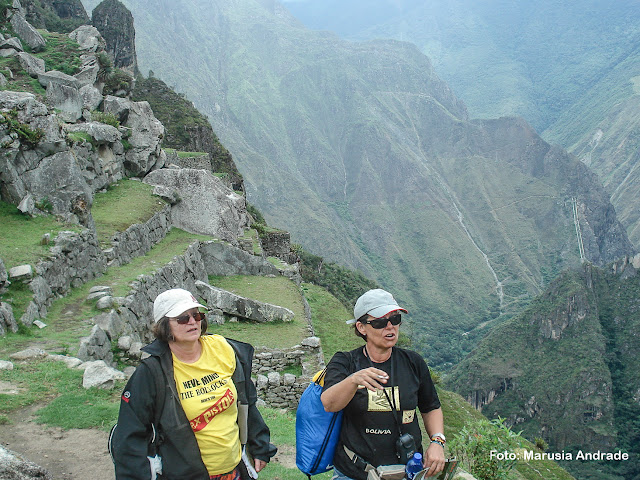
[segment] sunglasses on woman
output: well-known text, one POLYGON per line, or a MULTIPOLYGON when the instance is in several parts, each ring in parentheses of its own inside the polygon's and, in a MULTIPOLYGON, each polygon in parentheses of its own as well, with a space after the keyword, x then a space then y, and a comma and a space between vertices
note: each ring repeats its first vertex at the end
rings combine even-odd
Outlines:
POLYGON ((362 322, 363 324, 367 324, 371 325, 374 329, 381 329, 386 327, 389 321, 394 326, 400 325, 402 320, 401 314, 395 314, 388 318, 376 318, 366 321, 362 322))
POLYGON ((196 313, 187 314, 176 317, 174 317, 177 323, 181 325, 183 325, 188 324, 192 316, 196 323, 201 321, 204 317, 204 314, 203 314, 199 312, 194 312, 196 313))

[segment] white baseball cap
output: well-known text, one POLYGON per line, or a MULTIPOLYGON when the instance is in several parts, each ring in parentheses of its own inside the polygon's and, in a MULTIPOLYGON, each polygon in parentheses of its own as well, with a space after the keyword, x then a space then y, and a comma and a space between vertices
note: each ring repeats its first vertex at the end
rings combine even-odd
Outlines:
POLYGON ((375 318, 382 317, 390 312, 399 310, 405 313, 409 312, 405 309, 400 307, 392 295, 388 292, 382 289, 371 289, 358 298, 354 307, 354 318, 346 323, 355 323, 358 319, 367 314, 375 318))
POLYGON ((197 307, 206 308, 205 306, 197 302, 196 298, 187 290, 177 288, 165 291, 158 295, 155 300, 153 309, 154 321, 157 322, 164 317, 175 317, 190 309, 197 307))

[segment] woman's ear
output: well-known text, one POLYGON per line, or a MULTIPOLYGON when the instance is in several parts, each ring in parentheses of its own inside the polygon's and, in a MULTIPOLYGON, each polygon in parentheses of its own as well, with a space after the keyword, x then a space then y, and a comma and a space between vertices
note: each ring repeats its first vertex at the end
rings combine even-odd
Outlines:
POLYGON ((355 327, 362 336, 366 337, 366 330, 365 326, 362 322, 358 321, 357 321, 355 325, 355 327))

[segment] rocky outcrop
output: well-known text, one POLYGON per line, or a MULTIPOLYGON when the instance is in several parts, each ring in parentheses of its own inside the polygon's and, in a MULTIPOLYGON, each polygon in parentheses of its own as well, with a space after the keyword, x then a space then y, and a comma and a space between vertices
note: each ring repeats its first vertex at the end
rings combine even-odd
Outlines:
POLYGON ((104 98, 103 107, 105 113, 114 115, 122 126, 126 127, 129 134, 127 140, 130 147, 125 153, 124 167, 127 175, 141 177, 154 169, 162 168, 166 160, 166 154, 161 148, 161 142, 164 136, 164 127, 153 114, 148 102, 134 102, 127 99, 108 95, 104 98))
POLYGON ((81 1, 82 0, 40 0, 43 7, 51 10, 61 19, 75 18, 84 23, 89 23, 90 19, 81 1))
POLYGON ((31 51, 36 52, 42 51, 46 47, 46 42, 42 36, 26 19, 23 13, 18 10, 14 10, 9 14, 11 15, 10 20, 11 25, 16 34, 30 47, 31 51))
POLYGON ((111 54, 114 59, 114 66, 127 71, 133 75, 138 74, 137 60, 135 48, 135 33, 133 16, 129 10, 118 0, 104 0, 93 10, 91 22, 93 26, 97 28, 106 42, 106 50, 111 54))
POLYGON ((197 281, 195 282, 198 294, 207 302, 208 307, 218 309, 228 315, 258 322, 260 323, 278 321, 293 321, 294 313, 286 308, 258 301, 240 296, 208 284, 207 282, 197 281))
POLYGON ((174 91, 163 81, 151 75, 147 78, 137 79, 133 95, 135 99, 149 101, 155 114, 165 126, 166 134, 163 146, 185 152, 203 152, 208 154, 208 164, 203 165, 204 159, 198 157, 200 165, 184 165, 182 160, 176 164, 189 168, 203 168, 219 174, 225 174, 232 189, 238 191, 244 191, 243 179, 236 166, 230 153, 220 142, 212 128, 208 119, 201 114, 190 101, 174 91))
POLYGON ((144 178, 144 182, 152 185, 167 192, 176 192, 180 201, 172 206, 172 216, 174 225, 187 231, 209 235, 225 240, 234 242, 249 225, 249 218, 246 209, 245 197, 237 194, 216 177, 208 171, 191 169, 163 169, 153 171, 144 178))
POLYGON ((30 24, 39 29, 46 29, 50 31, 63 32, 68 32, 80 25, 90 23, 89 17, 80 0, 21 0, 22 10, 26 18, 30 24))
POLYGON ((0 478, 4 478, 14 480, 52 480, 53 478, 45 469, 32 462, 27 460, 20 455, 0 445, 0 478))

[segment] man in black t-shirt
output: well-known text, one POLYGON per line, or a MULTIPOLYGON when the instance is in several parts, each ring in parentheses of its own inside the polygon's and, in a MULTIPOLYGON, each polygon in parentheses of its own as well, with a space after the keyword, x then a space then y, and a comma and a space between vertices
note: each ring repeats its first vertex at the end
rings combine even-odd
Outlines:
POLYGON ((400 312, 408 313, 396 303, 390 293, 376 288, 367 292, 359 298, 354 309, 356 334, 366 340, 366 345, 351 351, 336 353, 328 365, 321 400, 328 411, 344 410, 341 434, 334 458, 334 479, 366 480, 368 465, 373 466, 406 463, 406 459, 400 460, 396 454, 396 442, 401 434, 411 433, 415 441, 416 450, 423 453, 422 438, 416 412, 417 407, 431 441, 424 455, 423 467, 428 468, 430 476, 438 473, 444 468, 444 449, 443 418, 439 400, 426 363, 418 354, 395 346, 401 319, 400 312))

